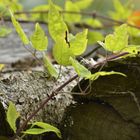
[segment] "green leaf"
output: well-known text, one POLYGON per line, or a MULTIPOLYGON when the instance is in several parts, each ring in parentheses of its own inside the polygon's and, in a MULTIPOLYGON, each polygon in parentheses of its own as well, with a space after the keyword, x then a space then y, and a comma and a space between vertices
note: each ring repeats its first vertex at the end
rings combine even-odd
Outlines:
POLYGON ((122 51, 122 49, 126 48, 128 44, 128 38, 127 25, 125 24, 122 25, 116 28, 115 32, 113 33, 115 34, 110 34, 106 36, 105 41, 105 49, 112 52, 117 52, 122 51))
POLYGON ((5 66, 5 64, 0 64, 0 72, 5 66))
POLYGON ((130 45, 126 48, 122 50, 125 52, 129 52, 131 54, 138 54, 138 53, 140 49, 140 45, 130 45))
POLYGON ((46 50, 48 45, 48 40, 46 35, 45 37, 45 32, 44 31, 40 26, 38 23, 36 23, 35 28, 35 32, 31 35, 30 39, 33 46, 36 50, 41 51, 45 51, 46 50))
POLYGON ((110 71, 112 72, 107 72, 103 71, 97 72, 93 74, 91 74, 91 72, 86 68, 82 65, 76 60, 72 58, 70 58, 70 60, 72 64, 72 65, 75 69, 75 70, 79 76, 85 78, 85 79, 94 80, 92 81, 96 80, 101 76, 103 76, 115 74, 121 75, 126 77, 126 75, 122 73, 118 72, 110 71))
POLYGON ((70 60, 71 63, 75 70, 79 76, 85 78, 86 77, 90 77, 91 76, 91 72, 85 67, 82 65, 76 60, 71 57, 70 60))
POLYGON ((94 28, 99 28, 103 27, 102 23, 97 19, 90 18, 86 18, 82 21, 85 23, 90 26, 94 28))
POLYGON ((71 39, 70 42, 70 49, 73 53, 75 55, 80 55, 85 52, 85 51, 87 47, 87 40, 88 42, 87 37, 88 30, 86 28, 84 31, 76 34, 75 38, 71 39))
POLYGON ((79 0, 74 3, 79 9, 85 9, 89 7, 92 3, 94 0, 79 0))
MULTIPOLYGON (((132 27, 128 26, 128 31, 129 35, 130 35, 134 37, 139 37, 140 35, 140 29, 139 29, 132 27)), ((130 37, 130 39, 131 39, 131 38, 130 37)))
POLYGON ((71 64, 69 60, 70 57, 75 57, 76 55, 80 55, 86 50, 87 44, 87 32, 88 30, 87 29, 82 32, 76 34, 76 36, 71 35, 73 34, 68 34, 67 38, 67 42, 64 38, 60 37, 59 38, 56 42, 54 47, 53 48, 53 55, 56 61, 61 65, 62 65, 66 66, 71 64))
POLYGON ((0 29, 0 37, 4 37, 10 34, 12 31, 11 29, 4 26, 1 26, 0 29))
POLYGON ((49 124, 41 122, 36 122, 32 124, 32 126, 33 127, 29 129, 23 132, 23 133, 27 134, 31 134, 35 135, 40 134, 47 132, 52 132, 56 133, 56 135, 60 138, 62 138, 61 133, 59 129, 49 124), (39 128, 32 128, 35 126, 41 127, 39 128))
POLYGON ((32 128, 30 129, 29 129, 23 132, 25 134, 29 134, 36 135, 41 134, 47 132, 51 132, 41 128, 32 128))
POLYGON ((86 77, 86 79, 95 80, 96 80, 101 76, 105 76, 115 74, 121 75, 125 77, 126 77, 126 75, 122 73, 118 72, 110 71, 112 72, 99 71, 101 72, 97 72, 93 74, 91 74, 91 75, 86 77))
POLYGON ((72 34, 70 32, 67 36, 69 44, 71 41, 72 40, 76 39, 74 38, 76 37, 72 34))
MULTIPOLYGON (((4 14, 5 16, 5 12, 7 16, 8 11, 7 13, 7 8, 11 9, 13 12, 20 11, 24 10, 23 9, 23 6, 17 1, 19 0, 11 0, 13 1, 9 0, 0 0, 0 11, 1 12, 3 13, 0 14, 4 14), (2 11, 1 10, 5 10, 2 12, 2 11)), ((8 13, 8 15, 9 15, 9 14, 8 13)), ((20 16, 21 18, 21 15, 20 16)))
POLYGON ((48 57, 44 54, 43 57, 44 65, 45 67, 48 71, 51 76, 57 78, 58 76, 58 72, 57 71, 50 61, 48 57))
POLYGON ((51 1, 50 4, 48 16, 48 24, 49 32, 54 41, 58 40, 59 37, 65 38, 65 34, 67 30, 68 32, 67 26, 63 20, 62 16, 56 8, 56 7, 51 1))
POLYGON ((127 1, 129 2, 121 3, 120 0, 114 0, 113 3, 115 11, 110 11, 109 14, 113 19, 120 20, 126 20, 128 17, 128 15, 129 17, 131 13, 133 8, 133 4, 132 4, 131 0, 127 1))
POLYGON ((19 116, 20 116, 18 112, 16 110, 16 106, 11 102, 10 101, 9 106, 7 112, 7 120, 10 126, 15 133, 17 128, 16 127, 16 121, 19 116))
MULTIPOLYGON (((80 22, 81 18, 81 15, 80 14, 76 14, 72 13, 73 14, 69 13, 65 13, 64 16, 65 21, 70 22, 68 23, 80 22)), ((66 11, 70 11, 71 13, 71 11, 76 12, 80 12, 80 10, 76 4, 69 0, 67 0, 65 4, 65 9, 66 11)))
POLYGON ((68 65, 72 65, 71 64, 69 60, 70 57, 74 57, 74 55, 69 46, 66 42, 65 39, 61 38, 59 38, 56 43, 54 47, 53 48, 53 55, 58 64, 66 66, 68 65))
MULTIPOLYGON (((31 14, 31 19, 33 20, 46 21, 47 22, 48 17, 48 13, 38 13, 34 14, 31 14)), ((49 10, 49 5, 41 5, 34 7, 32 10, 33 12, 38 11, 45 11, 49 10)))
POLYGON ((19 36, 23 43, 24 44, 26 45, 29 44, 29 41, 21 26, 18 22, 18 20, 17 22, 12 12, 11 11, 10 9, 11 18, 13 25, 15 28, 19 36))
POLYGON ((99 32, 95 31, 89 31, 88 34, 88 42, 89 46, 91 44, 97 43, 97 41, 103 41, 104 40, 104 36, 99 32))
POLYGON ((131 57, 135 57, 139 54, 140 50, 140 45, 129 45, 127 48, 123 49, 123 52, 128 52, 129 54, 122 57, 122 58, 129 57, 127 56, 131 57))
MULTIPOLYGON (((31 14, 31 18, 32 20, 36 20, 48 22, 48 13, 47 12, 45 13, 41 13, 31 14)), ((32 11, 48 11, 49 9, 49 5, 48 5, 42 4, 44 5, 40 5, 33 8, 32 11)), ((63 9, 59 6, 54 4, 57 10, 61 11, 63 9)))
POLYGON ((118 0, 114 0, 113 3, 114 1, 114 6, 115 10, 121 13, 125 12, 124 11, 124 7, 122 3, 118 0))

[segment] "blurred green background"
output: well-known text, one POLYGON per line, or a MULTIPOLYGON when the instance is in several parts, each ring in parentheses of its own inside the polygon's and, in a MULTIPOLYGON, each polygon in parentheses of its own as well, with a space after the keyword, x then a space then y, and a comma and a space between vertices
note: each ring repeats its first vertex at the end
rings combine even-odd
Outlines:
MULTIPOLYGON (((90 6, 88 10, 93 11, 97 11, 102 13, 106 13, 110 10, 113 9, 113 0, 94 0, 93 4, 90 6)), ((30 9, 38 5, 45 4, 49 1, 47 0, 19 0, 21 4, 22 3, 24 5, 25 9, 30 9)), ((135 6, 135 9, 140 9, 140 0, 131 0, 135 6)), ((62 6, 64 5, 65 0, 53 0, 54 2, 62 6)), ((119 0, 123 3, 129 2, 128 1, 128 0, 119 0)))

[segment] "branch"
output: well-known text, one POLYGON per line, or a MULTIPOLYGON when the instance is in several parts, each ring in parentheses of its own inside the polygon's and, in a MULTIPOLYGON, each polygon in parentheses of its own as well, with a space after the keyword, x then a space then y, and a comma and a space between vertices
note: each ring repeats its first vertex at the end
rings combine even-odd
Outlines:
MULTIPOLYGON (((58 92, 61 91, 64 87, 77 78, 78 78, 78 76, 76 73, 72 78, 68 80, 64 83, 54 90, 52 92, 49 97, 46 98, 34 112, 32 113, 31 114, 27 119, 27 120, 23 122, 23 123, 17 131, 15 135, 10 139, 13 140, 17 137, 15 136, 18 136, 21 132, 22 131, 26 128, 26 127, 28 123, 40 110, 44 108, 44 107, 48 102, 49 101, 55 96, 60 93, 58 92)), ((103 64, 108 61, 111 61, 117 58, 121 58, 119 57, 129 54, 128 52, 124 52, 122 53, 109 56, 101 62, 99 62, 96 64, 91 66, 89 69, 97 68, 97 67, 102 65, 103 64)))
POLYGON ((111 55, 106 58, 100 62, 96 63, 95 65, 91 65, 89 69, 97 68, 97 67, 102 65, 103 64, 107 62, 112 61, 121 57, 129 54, 128 52, 121 52, 123 53, 115 54, 111 55))
MULTIPOLYGON (((93 30, 99 30, 110 27, 111 26, 115 24, 107 25, 103 25, 103 27, 93 27, 85 23, 73 23, 75 27, 80 28, 87 28, 93 30)), ((44 24, 48 24, 48 22, 39 20, 28 20, 20 19, 16 19, 18 22, 23 23, 34 23, 32 24, 37 23, 44 24)), ((11 18, 4 18, 4 20, 3 18, 4 22, 11 22, 11 18)))
POLYGON ((60 91, 67 85, 78 77, 77 73, 76 75, 74 75, 71 79, 67 80, 64 84, 61 85, 53 91, 52 92, 49 97, 46 98, 34 112, 28 117, 26 121, 25 120, 19 129, 18 129, 16 133, 11 139, 12 140, 14 140, 16 137, 17 136, 21 133, 22 130, 24 130, 28 123, 40 110, 44 108, 44 107, 48 102, 49 101, 55 96, 60 92, 58 91, 60 91))
MULTIPOLYGON (((128 25, 129 26, 139 29, 140 29, 140 27, 130 24, 129 23, 118 20, 113 19, 109 17, 102 15, 96 12, 83 12, 69 11, 62 10, 61 12, 60 10, 60 13, 65 14, 78 14, 86 16, 90 16, 94 18, 98 18, 109 21, 119 24, 124 24, 124 23, 128 25)), ((45 11, 18 11, 13 14, 19 15, 22 14, 44 14, 48 13, 48 10, 43 10, 45 11)))
MULTIPOLYGON (((38 23, 36 22, 43 24, 47 24, 47 22, 39 20, 28 20, 20 19, 16 19, 18 22, 23 23, 38 23)), ((9 22, 10 21, 11 23, 11 18, 5 18, 2 20, 9 22)))

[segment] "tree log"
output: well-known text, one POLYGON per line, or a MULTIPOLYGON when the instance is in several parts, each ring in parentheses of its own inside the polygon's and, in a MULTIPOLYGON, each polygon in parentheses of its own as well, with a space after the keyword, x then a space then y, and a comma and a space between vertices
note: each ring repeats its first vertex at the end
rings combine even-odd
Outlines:
MULTIPOLYGON (((17 109, 20 113, 22 121, 29 117, 30 113, 34 111, 44 99, 48 97, 56 87, 61 85, 62 84, 67 80, 74 74, 74 70, 70 67, 65 68, 63 67, 60 75, 60 79, 56 80, 52 78, 51 78, 46 74, 44 72, 38 71, 20 71, 9 73, 5 73, 1 75, 0 87, 0 91, 1 97, 0 95, 0 100, 4 107, 5 108, 7 108, 8 102, 11 101, 16 105, 17 109)), ((32 121, 43 121, 54 124, 58 124, 60 123, 63 116, 64 111, 67 106, 74 102, 72 97, 71 94, 65 93, 63 92, 70 92, 72 88, 76 83, 75 81, 74 81, 67 86, 56 96, 51 100, 48 103, 45 108, 44 108, 36 115, 32 121)), ((55 67, 59 68, 59 65, 55 67)))

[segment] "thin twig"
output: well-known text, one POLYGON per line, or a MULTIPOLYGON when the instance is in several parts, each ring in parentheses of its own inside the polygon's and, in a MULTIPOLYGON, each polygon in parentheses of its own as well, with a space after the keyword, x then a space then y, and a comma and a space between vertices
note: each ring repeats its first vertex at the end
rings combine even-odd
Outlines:
POLYGON ((96 65, 91 65, 89 69, 96 68, 99 66, 100 66, 106 62, 112 61, 121 57, 129 54, 128 52, 121 52, 123 53, 115 54, 111 55, 106 58, 102 61, 95 64, 96 65))

